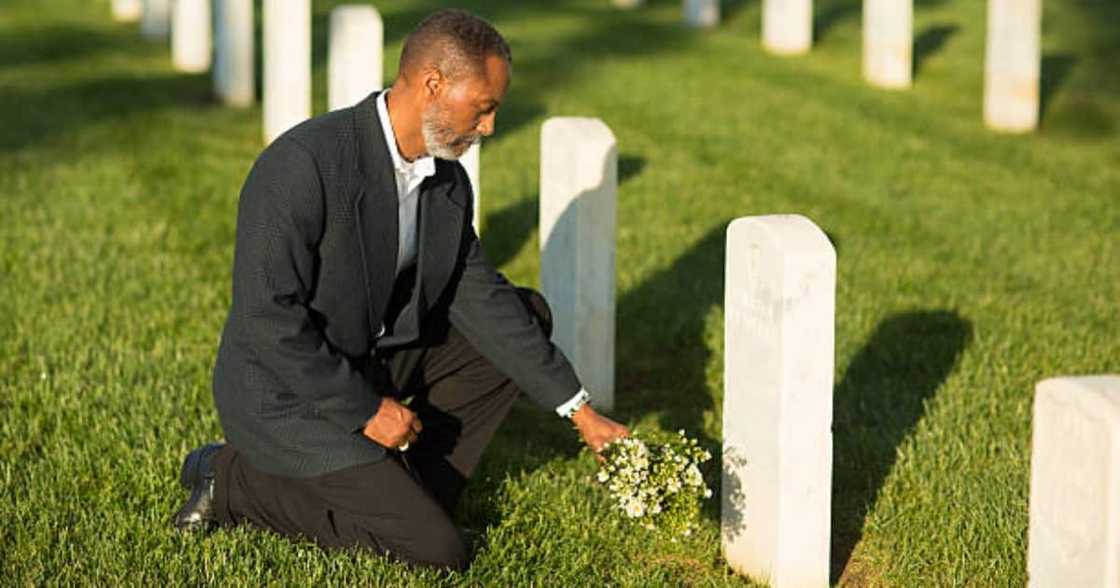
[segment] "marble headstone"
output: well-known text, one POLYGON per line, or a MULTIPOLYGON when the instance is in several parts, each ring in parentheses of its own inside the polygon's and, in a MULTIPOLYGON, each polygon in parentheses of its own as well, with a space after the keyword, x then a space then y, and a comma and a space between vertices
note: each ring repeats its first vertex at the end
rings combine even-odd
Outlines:
POLYGON ((613 132, 597 118, 556 117, 545 121, 541 135, 540 208, 541 260, 541 286, 554 314, 553 340, 572 362, 594 405, 609 410, 614 405, 615 351, 615 262, 616 238, 617 148, 613 132))
POLYGON ((864 0, 863 23, 863 71, 865 79, 874 86, 891 89, 905 89, 911 87, 913 63, 912 51, 913 43, 912 24, 913 0, 864 0))
POLYGON ((813 19, 812 10, 812 0, 763 0, 763 46, 769 52, 780 55, 791 55, 807 53, 811 48, 813 19))
POLYGON ((987 127, 1001 132, 1020 133, 1032 131, 1037 127, 1039 114, 1041 52, 1040 45, 1042 5, 1040 0, 989 0, 985 72, 984 116, 987 127))
POLYGON ((244 107, 251 105, 255 99, 254 30, 254 15, 253 0, 215 0, 214 8, 216 12, 215 25, 215 44, 213 77, 216 94, 223 103, 233 106, 244 107))
POLYGON ((473 217, 472 221, 476 234, 480 234, 480 221, 481 217, 480 208, 480 143, 474 143, 463 155, 460 160, 470 180, 472 190, 473 210, 473 217))
POLYGON ((290 128, 310 117, 311 111, 311 13, 310 0, 264 0, 263 7, 264 46, 263 99, 263 129, 265 142, 270 143, 290 128))
POLYGON ((718 26, 720 19, 720 4, 719 0, 683 0, 682 11, 685 24, 691 27, 700 28, 708 28, 718 26))
POLYGON ((1029 586, 1036 588, 1063 586, 1120 586, 1120 374, 1082 377, 1064 377, 1045 380, 1036 385, 1033 414, 1028 557, 1029 586))
POLYGON ((211 38, 211 0, 175 0, 172 21, 172 61, 176 70, 191 73, 200 73, 210 70, 212 43, 211 38))
POLYGON ((373 92, 382 88, 382 64, 383 26, 381 17, 372 5, 343 5, 337 7, 331 12, 330 23, 329 72, 328 103, 331 110, 352 106, 373 92))
POLYGON ((795 215, 744 217, 731 222, 727 232, 725 280, 725 383, 723 417, 723 471, 721 529, 723 554, 733 570, 776 588, 829 586, 832 445, 832 396, 833 392, 836 254, 826 235, 806 217, 795 215))
POLYGON ((121 22, 136 22, 140 20, 143 10, 142 0, 113 0, 112 5, 112 11, 114 20, 121 22))
POLYGON ((141 34, 146 38, 152 40, 165 40, 170 32, 171 0, 144 0, 141 18, 141 34))

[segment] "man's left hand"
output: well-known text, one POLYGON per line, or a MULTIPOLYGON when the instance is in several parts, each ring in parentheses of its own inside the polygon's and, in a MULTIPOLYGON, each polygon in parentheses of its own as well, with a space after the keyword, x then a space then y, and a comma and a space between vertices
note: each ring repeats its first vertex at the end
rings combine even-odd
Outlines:
POLYGON ((576 411, 572 419, 583 440, 594 453, 598 454, 604 445, 620 438, 628 436, 630 432, 628 428, 598 413, 590 405, 585 404, 576 411))

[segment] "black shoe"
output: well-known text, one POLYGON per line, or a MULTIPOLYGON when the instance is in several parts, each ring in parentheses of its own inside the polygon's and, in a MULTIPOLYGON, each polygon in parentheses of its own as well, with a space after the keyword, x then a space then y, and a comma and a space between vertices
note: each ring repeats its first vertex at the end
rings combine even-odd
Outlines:
POLYGON ((201 530, 216 522, 214 515, 214 481, 213 457, 225 445, 221 444, 209 444, 194 450, 188 454, 181 469, 180 482, 183 488, 190 490, 190 495, 186 502, 174 516, 173 523, 175 528, 187 531, 201 530))

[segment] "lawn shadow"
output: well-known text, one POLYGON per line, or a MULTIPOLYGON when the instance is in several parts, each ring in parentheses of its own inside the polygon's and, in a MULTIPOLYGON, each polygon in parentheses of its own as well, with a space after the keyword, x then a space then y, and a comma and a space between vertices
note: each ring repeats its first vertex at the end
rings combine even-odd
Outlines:
POLYGON ((726 22, 735 18, 750 5, 755 4, 761 4, 761 0, 756 1, 754 0, 722 0, 720 9, 721 11, 721 20, 726 22))
POLYGON ((522 199, 500 210, 487 214, 483 225, 484 231, 481 238, 486 256, 496 268, 500 268, 514 258, 524 245, 538 223, 538 209, 539 196, 535 194, 530 197, 522 199))
POLYGON ((1066 53, 1057 53, 1055 54, 1045 54, 1041 59, 1039 94, 1039 111, 1040 121, 1045 121, 1053 100, 1058 92, 1069 77, 1079 60, 1076 56, 1066 53))
POLYGON ((863 524, 895 462, 898 449, 926 411, 926 403, 946 380, 971 340, 973 331, 971 322, 950 310, 920 310, 893 315, 882 321, 866 343, 854 357, 834 391, 831 576, 834 583, 842 576, 862 535, 863 524))
POLYGON ((558 418, 555 413, 543 410, 522 396, 515 404, 484 453, 478 467, 467 484, 455 515, 456 519, 469 528, 479 530, 500 523, 502 517, 501 502, 501 487, 506 479, 514 479, 533 472, 555 460, 569 460, 584 448, 581 440, 568 421, 558 418))
POLYGON ((715 407, 706 372, 713 355, 705 338, 706 317, 714 308, 723 304, 723 270, 727 219, 711 229, 668 267, 655 273, 624 295, 618 304, 617 391, 616 412, 620 418, 636 420, 652 410, 659 414, 659 426, 666 431, 684 430, 710 450, 717 449, 720 441, 704 434, 704 415, 715 407))
MULTIPOLYGON (((862 0, 822 0, 814 5, 814 14, 812 27, 814 44, 824 40, 839 25, 848 20, 857 19, 862 16, 862 0)), ((933 8, 943 5, 946 0, 914 0, 914 11, 933 8)))
POLYGON ((121 32, 110 32, 101 29, 70 24, 54 24, 46 26, 13 29, 0 36, 0 67, 15 67, 56 63, 72 59, 87 59, 98 53, 113 51, 158 51, 158 45, 146 42, 138 35, 121 32))
POLYGON ((818 43, 826 39, 836 26, 847 20, 859 17, 861 13, 861 3, 857 0, 827 0, 814 6, 814 11, 812 27, 813 43, 818 43))
POLYGON ((623 185, 640 174, 646 165, 646 160, 642 157, 622 154, 618 158, 618 182, 619 186, 623 185))
POLYGON ((926 60, 943 49, 949 39, 958 33, 960 29, 959 25, 954 23, 932 25, 928 27, 915 37, 913 48, 913 77, 918 77, 926 60))
POLYGON ((209 107, 211 97, 209 84, 198 76, 176 75, 152 75, 141 78, 127 73, 105 78, 83 81, 60 87, 54 86, 31 92, 16 90, 0 91, 0 125, 5 130, 0 135, 0 152, 10 152, 45 143, 59 135, 80 133, 83 128, 109 120, 124 120, 138 113, 174 107, 209 107))

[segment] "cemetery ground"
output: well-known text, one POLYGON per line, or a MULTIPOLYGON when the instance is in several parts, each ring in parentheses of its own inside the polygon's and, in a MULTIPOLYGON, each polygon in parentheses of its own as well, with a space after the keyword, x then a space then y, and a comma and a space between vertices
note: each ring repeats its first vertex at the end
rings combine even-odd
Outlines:
MULTIPOLYGON (((911 92, 876 91, 860 78, 859 2, 818 1, 814 52, 805 57, 777 59, 759 48, 759 2, 725 2, 723 24, 710 32, 683 28, 679 2, 655 0, 635 12, 614 11, 606 0, 471 0, 460 3, 492 19, 513 44, 515 81, 482 156, 482 239, 489 255, 516 283, 538 285, 537 181, 539 125, 553 115, 599 116, 611 127, 619 144, 617 416, 640 430, 683 428, 715 451, 721 439, 724 229, 737 216, 797 212, 825 228, 838 250, 832 547, 834 581, 856 585, 1024 585, 1032 397, 1035 382, 1054 375, 1120 372, 1117 302, 1120 298, 1120 8, 1106 0, 1046 3, 1042 128, 1036 135, 1013 137, 989 133, 981 120, 985 3, 960 0, 918 2, 915 9, 916 77, 911 92)), ((264 584, 741 585, 720 560, 718 503, 707 505, 702 532, 676 544, 625 525, 590 479, 596 464, 563 421, 528 404, 518 405, 485 456, 458 514, 458 523, 473 530, 479 554, 468 573, 445 578, 353 552, 330 553, 247 528, 194 536, 173 533, 168 520, 185 496, 175 480, 185 451, 222 436, 210 395, 210 373, 228 302, 237 190, 261 146, 260 109, 232 110, 213 103, 209 76, 175 74, 164 46, 143 41, 134 25, 112 24, 107 0, 8 0, 0 9, 0 556, 4 583, 264 584)), ((436 2, 384 1, 387 76, 392 79, 402 37, 436 2)), ((334 2, 314 2, 315 112, 326 109, 326 20, 334 2)))

